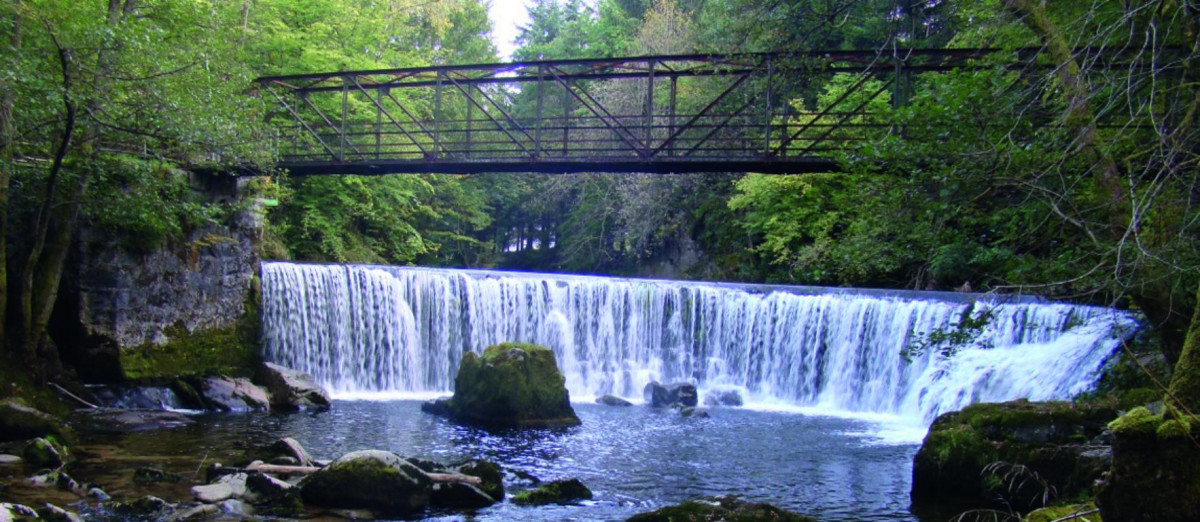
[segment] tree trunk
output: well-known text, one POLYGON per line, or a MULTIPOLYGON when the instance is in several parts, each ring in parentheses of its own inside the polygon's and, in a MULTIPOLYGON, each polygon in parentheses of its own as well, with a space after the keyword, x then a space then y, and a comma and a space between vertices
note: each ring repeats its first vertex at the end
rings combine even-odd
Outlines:
MULTIPOLYGON (((10 185, 15 154, 15 127, 14 116, 15 96, 10 85, 0 85, 0 351, 4 350, 8 340, 6 333, 8 293, 7 246, 7 222, 10 185)), ((16 10, 18 0, 13 0, 10 32, 8 39, 10 56, 17 57, 21 43, 22 20, 16 10)))
POLYGON ((1200 284, 1198 284, 1197 293, 1197 302, 1179 359, 1175 366, 1170 383, 1169 388, 1172 400, 1194 412, 1200 412, 1200 367, 1200 284))

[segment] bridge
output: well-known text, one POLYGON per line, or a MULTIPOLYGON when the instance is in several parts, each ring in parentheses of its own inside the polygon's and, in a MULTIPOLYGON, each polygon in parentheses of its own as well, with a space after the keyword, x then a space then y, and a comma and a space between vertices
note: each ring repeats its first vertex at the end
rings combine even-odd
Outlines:
POLYGON ((257 84, 279 107, 269 117, 280 129, 281 167, 295 175, 340 174, 527 172, 631 172, 670 173, 747 171, 773 174, 838 171, 838 155, 856 147, 872 133, 891 132, 880 106, 886 98, 901 104, 913 73, 961 68, 995 51, 984 49, 938 50, 908 49, 894 52, 848 51, 628 57, 426 67, 262 77, 257 84), (841 73, 843 91, 819 104, 816 100, 826 82, 841 73))

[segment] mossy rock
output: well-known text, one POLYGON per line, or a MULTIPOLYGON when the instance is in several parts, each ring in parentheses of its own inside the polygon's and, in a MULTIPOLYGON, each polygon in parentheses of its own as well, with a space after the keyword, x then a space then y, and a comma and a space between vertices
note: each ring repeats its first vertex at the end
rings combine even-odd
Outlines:
POLYGON ((304 503, 325 507, 372 510, 382 515, 410 515, 422 512, 429 503, 431 480, 426 474, 411 463, 392 452, 369 450, 346 454, 305 479, 300 485, 304 503))
POLYGON ((497 501, 502 501, 505 497, 505 492, 503 482, 503 471, 498 464, 483 460, 472 460, 455 466, 458 472, 464 474, 480 478, 483 482, 477 487, 481 490, 497 501))
POLYGON ((565 379, 557 366, 555 356, 550 349, 536 345, 521 343, 505 343, 488 347, 481 356, 471 353, 465 355, 459 367, 455 382, 455 394, 445 405, 444 412, 454 420, 469 424, 496 427, 550 427, 579 425, 580 421, 570 404, 569 394, 565 387, 565 379))
POLYGON ((1053 506, 1039 509, 1031 512, 1022 518, 1022 522, 1051 522, 1062 519, 1066 517, 1075 516, 1072 520, 1078 522, 1100 522, 1101 520, 1099 513, 1093 513, 1089 515, 1081 515, 1079 514, 1095 511, 1096 505, 1089 503, 1077 504, 1053 506))
POLYGON ((1101 446, 1090 446, 1090 441, 1102 433, 1116 414, 1115 405, 1106 403, 1034 402, 1021 400, 1004 403, 971 405, 958 412, 947 413, 935 420, 914 460, 912 497, 919 502, 937 501, 948 498, 982 507, 994 507, 997 497, 1004 497, 1015 509, 1026 510, 1040 507, 1041 491, 1052 485, 1059 499, 1085 498, 1090 495, 1092 485, 1108 467, 1101 446))
POLYGON ((519 505, 533 505, 564 504, 576 502, 582 500, 589 500, 593 498, 593 492, 577 479, 571 479, 557 480, 543 484, 539 488, 519 493, 512 497, 512 502, 519 505))
POLYGON ((1179 522, 1200 520, 1200 452, 1195 443, 1196 434, 1200 432, 1200 417, 1183 415, 1168 406, 1163 414, 1157 415, 1144 408, 1136 408, 1112 423, 1113 451, 1111 471, 1098 489, 1096 500, 1104 519, 1134 522, 1179 522))
POLYGON ((33 408, 16 398, 0 399, 0 442, 23 440, 41 437, 51 436, 60 441, 66 443, 72 440, 72 432, 61 419, 33 408))
POLYGON ((713 521, 746 522, 817 522, 813 518, 783 509, 769 504, 746 502, 731 496, 688 501, 678 505, 665 507, 651 512, 638 514, 628 519, 628 522, 696 522, 713 521))
POLYGON ((37 468, 57 469, 71 461, 71 455, 67 447, 57 442, 52 436, 48 438, 38 438, 30 440, 23 449, 22 456, 26 462, 37 468))

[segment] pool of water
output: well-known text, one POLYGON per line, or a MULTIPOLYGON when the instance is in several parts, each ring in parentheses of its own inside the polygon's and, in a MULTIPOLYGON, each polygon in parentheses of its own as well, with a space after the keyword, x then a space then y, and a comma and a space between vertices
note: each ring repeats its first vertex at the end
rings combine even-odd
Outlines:
POLYGON ((418 400, 364 401, 337 400, 329 412, 283 415, 262 413, 201 415, 195 425, 171 430, 122 434, 91 434, 81 450, 98 458, 76 472, 108 488, 116 496, 151 493, 186 500, 188 484, 134 485, 128 482, 134 468, 153 464, 189 477, 203 476, 202 467, 218 459, 227 462, 246 449, 262 445, 284 436, 296 437, 316 458, 329 459, 359 449, 387 449, 403 455, 449 462, 470 458, 485 458, 544 479, 578 477, 594 491, 596 499, 583 505, 523 508, 505 502, 479 512, 472 520, 623 520, 636 513, 706 495, 736 494, 750 500, 769 502, 829 521, 917 521, 909 511, 912 457, 918 446, 911 442, 894 443, 880 437, 881 425, 863 420, 736 408, 713 408, 710 418, 681 418, 676 412, 639 407, 617 408, 588 404, 574 405, 584 425, 570 429, 493 432, 458 426, 420 411, 418 400))

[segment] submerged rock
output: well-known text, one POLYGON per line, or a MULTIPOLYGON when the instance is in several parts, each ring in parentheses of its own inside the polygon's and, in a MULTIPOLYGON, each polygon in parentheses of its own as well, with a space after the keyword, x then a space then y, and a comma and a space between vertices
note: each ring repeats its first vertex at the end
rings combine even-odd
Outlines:
POLYGON ((210 408, 222 411, 250 411, 265 410, 270 407, 270 400, 266 390, 252 383, 248 379, 218 376, 205 378, 201 385, 201 391, 204 402, 210 408))
POLYGON ((935 420, 914 459, 912 497, 917 502, 953 498, 983 507, 1002 499, 1015 509, 1024 511, 1043 506, 1045 493, 1050 493, 1049 498, 1074 498, 1090 493, 1094 482, 1109 467, 1103 457, 1106 447, 1089 444, 1116 415, 1115 409, 1108 405, 1056 402, 1037 403, 1020 400, 1004 403, 971 405, 958 412, 947 413, 935 420))
POLYGON ((738 390, 716 390, 710 391, 705 394, 704 403, 708 406, 727 406, 738 407, 744 404, 743 398, 738 390))
POLYGON ((109 409, 79 410, 73 418, 88 426, 88 429, 103 432, 124 432, 163 429, 172 429, 195 423, 192 419, 180 413, 162 410, 131 410, 109 409))
POLYGON ((71 457, 68 449, 64 446, 46 438, 36 438, 28 442, 23 449, 22 456, 28 463, 37 468, 46 468, 55 469, 59 468, 69 461, 71 457))
POLYGON ((183 476, 178 474, 166 472, 158 468, 146 467, 140 467, 134 470, 133 479, 134 483, 154 483, 165 482, 176 483, 183 480, 183 476))
POLYGON ((770 504, 746 502, 733 496, 726 496, 691 501, 636 515, 628 519, 628 522, 679 522, 722 521, 755 522, 817 522, 813 518, 779 508, 770 504))
POLYGON ((50 522, 82 522, 82 518, 77 514, 66 510, 52 504, 46 503, 44 506, 36 510, 40 519, 50 522))
POLYGON ((439 483, 432 486, 431 495, 431 503, 435 506, 450 509, 464 509, 469 510, 483 508, 494 504, 498 501, 474 485, 463 483, 439 483))
POLYGON ((344 455, 299 483, 305 503, 325 507, 373 510, 385 515, 407 515, 422 512, 429 502, 431 481, 425 473, 410 462, 391 452, 370 450, 354 452, 344 455))
POLYGON ((595 402, 602 405, 621 407, 632 406, 632 403, 622 398, 611 395, 604 395, 597 398, 595 402))
POLYGON ((173 506, 160 498, 153 496, 145 496, 134 500, 126 502, 109 502, 104 505, 108 510, 118 515, 129 518, 152 519, 158 519, 163 513, 174 510, 173 506))
POLYGON ((317 384, 311 375, 271 363, 264 363, 260 372, 260 377, 270 396, 270 403, 272 408, 283 410, 296 410, 310 408, 324 409, 329 407, 331 402, 328 394, 322 387, 317 384))
POLYGON ((661 384, 656 381, 652 381, 644 388, 643 393, 646 404, 656 408, 677 406, 694 407, 698 405, 698 397, 695 385, 688 383, 661 384))
POLYGON ((578 479, 572 478, 545 483, 536 489, 519 493, 512 497, 512 502, 519 505, 530 505, 563 504, 592 499, 594 494, 578 479))
POLYGON ((570 404, 569 394, 564 385, 565 379, 557 367, 553 352, 547 348, 531 344, 517 343, 504 343, 488 347, 481 357, 471 352, 464 356, 455 381, 455 396, 443 403, 435 403, 422 408, 428 412, 442 412, 456 422, 494 427, 569 426, 579 425, 580 421, 570 404))
POLYGON ((53 436, 62 442, 70 442, 72 434, 61 419, 31 407, 20 400, 15 398, 0 399, 0 442, 25 440, 40 437, 53 436))

